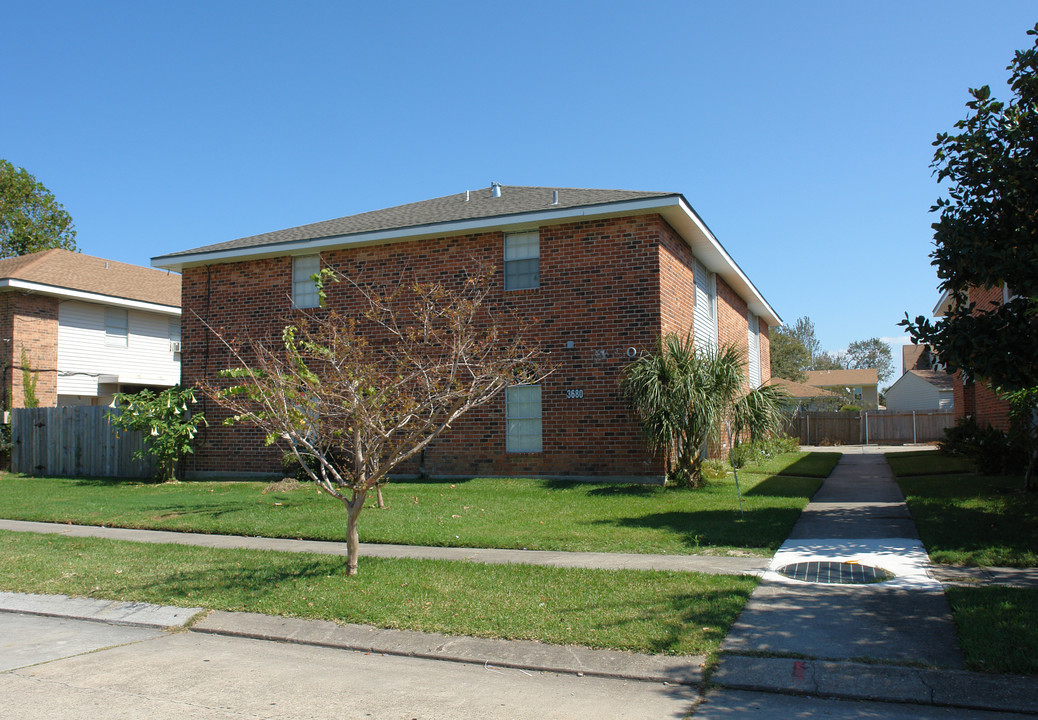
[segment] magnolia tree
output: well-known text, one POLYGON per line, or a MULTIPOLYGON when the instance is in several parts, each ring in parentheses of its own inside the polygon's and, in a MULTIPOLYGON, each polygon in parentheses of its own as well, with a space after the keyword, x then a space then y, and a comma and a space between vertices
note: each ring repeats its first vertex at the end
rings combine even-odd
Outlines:
POLYGON ((389 474, 414 458, 464 414, 496 398, 507 386, 540 382, 548 373, 540 350, 524 342, 522 324, 513 318, 498 317, 488 289, 488 272, 468 276, 459 288, 435 283, 411 283, 386 291, 357 285, 325 268, 317 277, 323 304, 325 283, 345 281, 363 298, 364 310, 353 315, 322 309, 284 327, 280 338, 237 343, 221 336, 238 365, 221 373, 222 382, 204 384, 205 393, 231 412, 227 424, 248 423, 264 430, 267 444, 284 443, 319 489, 343 504, 347 512, 347 575, 356 575, 359 543, 358 520, 369 493, 389 480, 389 474))
POLYGON ((941 281, 939 289, 948 293, 953 302, 945 315, 936 321, 923 316, 901 321, 916 343, 929 344, 949 371, 961 370, 966 379, 983 379, 1012 404, 1017 420, 1026 430, 1029 460, 1024 480, 1028 489, 1038 491, 1038 340, 1038 116, 1038 25, 1026 33, 1034 39, 1031 47, 1016 52, 1009 66, 1011 97, 1008 102, 996 100, 988 86, 970 90, 967 117, 955 123, 955 132, 938 134, 932 166, 939 181, 947 183, 947 193, 930 209, 939 216, 933 226, 935 247, 930 257, 941 281), (1003 301, 987 308, 970 301, 970 288, 1003 288, 1003 301))

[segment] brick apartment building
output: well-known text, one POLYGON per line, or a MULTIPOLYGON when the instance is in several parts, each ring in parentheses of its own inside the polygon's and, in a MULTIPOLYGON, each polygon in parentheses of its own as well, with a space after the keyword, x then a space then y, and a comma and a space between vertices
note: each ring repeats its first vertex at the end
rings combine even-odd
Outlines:
MULTIPOLYGON (((499 186, 491 187, 155 257, 153 266, 183 272, 183 383, 192 384, 232 365, 208 326, 256 336, 278 330, 297 310, 318 305, 311 276, 322 264, 338 269, 360 284, 458 279, 458 269, 481 263, 496 267, 492 293, 516 312, 536 322, 538 340, 558 369, 540 385, 509 388, 500 399, 471 412, 426 450, 423 467, 433 476, 522 476, 659 481, 664 464, 646 448, 633 415, 617 389, 623 367, 667 332, 693 332, 697 345, 735 344, 746 353, 748 380, 755 387, 770 378, 769 329, 782 321, 680 193, 499 186)), ((280 450, 264 447, 258 432, 241 426, 223 427, 221 411, 209 402, 205 408, 209 421, 191 459, 194 475, 271 474, 280 471, 280 450)), ((330 308, 355 308, 359 298, 339 284, 329 291, 330 308)))

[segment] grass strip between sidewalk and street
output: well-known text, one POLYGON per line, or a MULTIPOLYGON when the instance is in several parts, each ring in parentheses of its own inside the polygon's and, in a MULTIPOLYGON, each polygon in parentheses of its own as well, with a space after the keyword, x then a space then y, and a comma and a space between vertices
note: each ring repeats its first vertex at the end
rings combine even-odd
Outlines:
MULTIPOLYGON (((608 485, 519 478, 479 478, 468 480, 393 481, 385 489, 387 509, 373 508, 374 494, 360 519, 361 542, 417 545, 541 550, 769 556, 784 542, 802 510, 836 462, 811 458, 814 453, 790 453, 768 461, 766 473, 753 466, 739 472, 745 518, 741 520, 734 477, 711 481, 699 491, 639 485, 608 485), (801 467, 814 473, 810 478, 785 474, 801 467)), ((0 518, 223 534, 343 541, 346 535, 346 513, 342 505, 320 493, 311 482, 296 486, 255 482, 182 482, 173 484, 96 478, 36 478, 0 473, 0 518)))
POLYGON ((218 549, 0 531, 0 589, 13 592, 66 595, 298 617, 449 634, 538 641, 650 653, 693 655, 714 653, 759 580, 752 577, 652 571, 611 571, 422 560, 361 558, 359 576, 346 577, 342 558, 294 553, 218 549))
POLYGON ((1038 589, 1002 587, 948 587, 945 592, 951 607, 959 641, 965 656, 968 669, 989 672, 1038 675, 1038 627, 1034 620, 1038 615, 1038 589))

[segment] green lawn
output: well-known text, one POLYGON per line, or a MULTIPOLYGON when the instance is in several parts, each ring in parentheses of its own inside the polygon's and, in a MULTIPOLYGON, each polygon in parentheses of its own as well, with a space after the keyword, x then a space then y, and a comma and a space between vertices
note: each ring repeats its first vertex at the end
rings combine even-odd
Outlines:
POLYGON ((953 474, 966 474, 975 472, 976 468, 971 460, 961 455, 947 455, 938 451, 915 451, 907 452, 888 453, 885 457, 892 471, 896 477, 904 477, 926 475, 953 474))
POLYGON ((957 629, 957 634, 969 669, 991 672, 1038 675, 1038 625, 1033 621, 1038 615, 1038 589, 1028 589, 1001 587, 950 587, 946 591, 957 629))
POLYGON ((898 481, 906 499, 921 538, 932 560, 937 563, 991 566, 1038 567, 1038 494, 1024 492, 1022 479, 1017 476, 991 476, 970 474, 900 477, 898 481))
POLYGON ((361 558, 359 576, 345 577, 343 558, 302 554, 162 545, 0 531, 0 590, 68 595, 300 617, 440 633, 518 639, 676 655, 713 654, 758 581, 751 577, 702 575, 695 573, 585 570, 513 565, 502 566, 440 561, 361 558))
MULTIPOLYGON (((367 508, 360 518, 361 541, 418 545, 648 553, 689 553, 770 555, 785 539, 801 511, 821 483, 820 479, 742 471, 740 476, 746 520, 740 520, 734 478, 713 481, 700 491, 644 486, 597 485, 530 479, 475 479, 464 481, 393 482, 386 488, 387 509, 367 508)), ((265 482, 187 482, 168 484, 75 478, 33 478, 0 473, 0 518, 230 534, 333 540, 345 540, 345 509, 309 484, 288 492, 267 491, 265 482)), ((780 472, 802 464, 818 466, 801 452, 774 463, 780 472)))
POLYGON ((830 474, 842 457, 842 453, 834 452, 798 452, 781 454, 761 463, 748 464, 740 473, 746 472, 758 474, 774 474, 805 477, 826 478, 830 474))

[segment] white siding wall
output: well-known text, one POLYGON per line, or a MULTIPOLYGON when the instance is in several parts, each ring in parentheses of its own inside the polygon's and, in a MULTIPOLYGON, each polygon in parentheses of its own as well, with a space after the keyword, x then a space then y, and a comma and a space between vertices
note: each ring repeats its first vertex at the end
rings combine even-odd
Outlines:
POLYGON ((887 409, 896 411, 929 410, 946 409, 952 407, 952 391, 942 393, 934 386, 922 378, 911 373, 906 373, 888 389, 885 395, 887 409))
POLYGON ((167 315, 130 309, 128 313, 128 335, 126 347, 113 347, 105 344, 105 305, 74 301, 64 301, 59 306, 58 360, 57 394, 61 395, 96 396, 98 392, 98 376, 117 376, 119 383, 172 386, 180 382, 180 356, 170 350, 170 319, 179 320, 177 316, 167 315))

